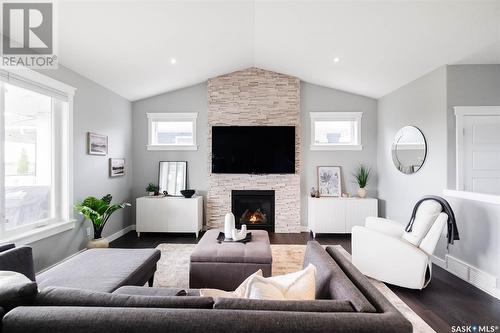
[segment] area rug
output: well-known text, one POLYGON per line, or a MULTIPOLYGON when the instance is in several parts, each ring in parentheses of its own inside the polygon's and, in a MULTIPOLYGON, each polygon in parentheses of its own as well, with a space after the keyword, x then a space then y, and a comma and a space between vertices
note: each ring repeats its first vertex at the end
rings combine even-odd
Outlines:
MULTIPOLYGON (((189 274, 189 263, 190 255, 196 244, 161 244, 157 247, 161 252, 161 257, 155 274, 154 287, 169 287, 188 288, 189 274)), ((296 271, 302 269, 303 261, 306 245, 271 245, 273 260, 272 275, 280 275, 296 271)), ((413 324, 413 333, 435 333, 435 331, 382 282, 373 279, 369 279, 374 286, 413 324)), ((334 245, 349 259, 351 258, 349 253, 339 245, 334 245)))

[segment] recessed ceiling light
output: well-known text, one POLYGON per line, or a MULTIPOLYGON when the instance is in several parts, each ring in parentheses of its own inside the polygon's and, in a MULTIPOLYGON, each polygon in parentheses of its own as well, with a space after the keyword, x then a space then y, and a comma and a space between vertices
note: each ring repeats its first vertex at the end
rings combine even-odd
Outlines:
POLYGON ((176 64, 176 59, 175 58, 171 58, 170 61, 171 64, 176 64))
POLYGON ((335 57, 334 59, 333 57, 333 61, 336 63, 339 63, 340 62, 340 58, 339 57, 335 57))

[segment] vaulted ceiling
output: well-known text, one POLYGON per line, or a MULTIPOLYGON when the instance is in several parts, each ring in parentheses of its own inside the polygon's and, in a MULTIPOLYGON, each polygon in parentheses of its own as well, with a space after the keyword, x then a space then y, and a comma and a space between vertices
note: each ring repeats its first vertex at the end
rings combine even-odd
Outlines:
POLYGON ((112 0, 90 1, 64 0, 58 2, 58 23, 59 59, 62 64, 93 80, 130 100, 135 100, 198 83, 210 77, 253 66, 296 76, 305 81, 377 98, 386 94, 442 65, 460 63, 500 63, 500 1, 264 1, 124 1, 112 0))

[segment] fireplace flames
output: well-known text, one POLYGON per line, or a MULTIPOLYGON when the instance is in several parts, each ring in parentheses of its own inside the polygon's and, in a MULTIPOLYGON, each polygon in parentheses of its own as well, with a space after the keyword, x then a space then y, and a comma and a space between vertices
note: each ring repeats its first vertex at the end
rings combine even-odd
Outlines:
POLYGON ((252 224, 266 223, 267 219, 265 214, 259 209, 252 211, 248 209, 246 209, 244 213, 242 215, 240 219, 241 222, 248 222, 252 224))

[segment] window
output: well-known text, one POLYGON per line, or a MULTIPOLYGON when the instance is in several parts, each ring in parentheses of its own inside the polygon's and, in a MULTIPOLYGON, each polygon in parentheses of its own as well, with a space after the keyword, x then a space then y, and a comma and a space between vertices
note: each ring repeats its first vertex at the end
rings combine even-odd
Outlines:
POLYGON ((3 69, 0 73, 0 109, 0 133, 5 133, 0 145, 0 208, 1 240, 12 239, 36 230, 41 231, 46 227, 70 221, 72 216, 71 177, 70 162, 71 136, 71 117, 73 89, 37 73, 30 71, 13 74, 3 69), (55 89, 62 87, 69 90, 69 94, 55 89))
POLYGON ((311 124, 311 150, 362 150, 361 139, 361 124, 362 112, 310 112, 311 124))
POLYGON ((196 125, 197 113, 147 113, 148 123, 148 150, 197 150, 196 135, 196 125))

